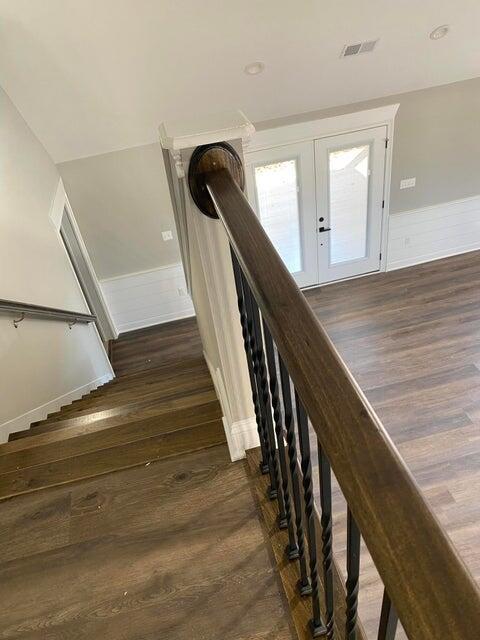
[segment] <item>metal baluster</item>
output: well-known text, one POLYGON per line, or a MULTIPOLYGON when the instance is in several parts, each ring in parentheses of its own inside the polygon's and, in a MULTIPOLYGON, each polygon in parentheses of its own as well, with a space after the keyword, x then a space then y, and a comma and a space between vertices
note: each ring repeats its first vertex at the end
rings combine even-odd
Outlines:
POLYGON ((398 621, 398 616, 387 592, 385 588, 383 596, 378 636, 378 640, 394 640, 396 633, 398 621))
POLYGON ((313 616, 310 622, 310 627, 313 637, 317 637, 326 634, 326 628, 322 622, 320 609, 317 558, 316 536, 312 474, 309 435, 308 418, 302 403, 296 391, 295 392, 295 398, 301 455, 301 465, 303 476, 304 497, 307 526, 307 534, 310 562, 310 579, 312 591, 312 606, 313 616))
POLYGON ((237 295, 237 300, 242 329, 242 334, 248 367, 249 376, 252 393, 252 397, 261 449, 262 459, 260 463, 260 469, 263 474, 268 473, 268 457, 266 453, 265 442, 265 437, 260 409, 256 382, 253 367, 253 357, 250 345, 250 338, 244 294, 242 284, 241 268, 237 258, 232 248, 230 248, 235 282, 237 295))
POLYGON ((346 588, 347 592, 346 601, 346 640, 356 640, 356 627, 358 600, 360 562, 360 541, 361 539, 360 532, 349 508, 348 507, 347 520, 347 573, 346 588))
POLYGON ((270 390, 271 394, 276 437, 279 456, 282 485, 285 513, 289 539, 288 552, 289 559, 293 559, 298 557, 298 548, 295 539, 295 535, 291 510, 291 504, 288 477, 288 472, 285 449, 284 438, 284 431, 282 421, 282 416, 280 403, 276 364, 275 359, 275 349, 272 337, 269 328, 263 319, 263 329, 270 383, 270 390))
POLYGON ((266 423, 266 438, 265 442, 268 443, 269 463, 271 469, 272 487, 274 482, 275 495, 269 494, 272 499, 276 497, 278 502, 279 510, 279 524, 280 528, 286 528, 287 524, 284 507, 279 468, 277 460, 275 438, 270 400, 269 385, 268 377, 265 362, 259 310, 255 299, 245 278, 242 279, 244 291, 248 291, 248 298, 253 320, 253 331, 255 338, 259 378, 261 392, 260 397, 263 405, 263 409, 266 423))
POLYGON ((267 423, 265 405, 263 400, 260 370, 257 345, 256 334, 253 323, 252 296, 250 289, 242 270, 240 270, 247 320, 247 326, 250 339, 250 349, 253 359, 253 369, 258 395, 260 414, 265 452, 265 456, 264 460, 268 465, 268 469, 270 477, 270 486, 268 490, 268 497, 272 500, 277 497, 277 492, 276 481, 271 460, 270 450, 271 448, 267 430, 267 423))
POLYGON ((331 470, 329 461, 319 442, 317 440, 320 486, 321 524, 322 534, 323 572, 324 580, 325 598, 326 618, 325 622, 326 630, 326 639, 331 640, 334 638, 334 599, 333 582, 332 559, 332 503, 331 480, 331 470))
MULTIPOLYGON (((288 372, 280 354, 278 354, 283 403, 284 407, 285 425, 287 437, 287 447, 294 506, 298 553, 300 569, 300 578, 297 585, 299 591, 302 596, 311 595, 311 588, 307 573, 302 515, 302 505, 300 493, 300 487, 297 469, 297 455, 291 396, 290 381, 288 372)), ((287 548, 285 553, 289 554, 289 549, 287 548)))

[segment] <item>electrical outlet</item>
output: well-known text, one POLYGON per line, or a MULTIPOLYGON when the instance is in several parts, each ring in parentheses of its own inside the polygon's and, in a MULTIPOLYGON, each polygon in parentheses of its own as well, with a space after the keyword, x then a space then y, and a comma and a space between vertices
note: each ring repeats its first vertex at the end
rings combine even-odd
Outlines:
POLYGON ((162 232, 162 237, 164 241, 168 241, 173 239, 173 235, 171 230, 167 230, 162 232))
POLYGON ((187 293, 185 289, 183 288, 178 288, 178 295, 182 297, 187 295, 187 293))
POLYGON ((411 188, 415 187, 416 183, 416 179, 414 176, 413 178, 409 178, 403 179, 400 182, 400 189, 404 189, 411 188))

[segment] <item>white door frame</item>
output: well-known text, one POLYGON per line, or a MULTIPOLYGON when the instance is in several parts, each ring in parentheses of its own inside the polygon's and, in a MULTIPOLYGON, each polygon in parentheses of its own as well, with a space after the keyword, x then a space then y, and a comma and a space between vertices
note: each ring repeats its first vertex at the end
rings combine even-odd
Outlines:
POLYGON ((317 234, 318 243, 319 279, 320 285, 360 276, 379 271, 382 248, 382 233, 384 210, 385 156, 386 152, 385 144, 387 131, 386 126, 371 128, 322 138, 315 141, 316 198, 317 206, 317 217, 324 216, 325 220, 318 225, 332 227, 331 231, 317 234), (364 258, 358 258, 335 264, 330 264, 329 256, 333 234, 335 230, 331 219, 329 185, 329 170, 328 159, 330 150, 339 150, 357 145, 368 145, 370 153, 368 185, 366 254, 364 258))
POLYGON ((111 339, 118 339, 118 333, 94 268, 71 206, 66 193, 62 180, 60 178, 57 188, 50 214, 51 221, 56 231, 59 241, 65 252, 87 307, 88 309, 88 303, 83 292, 82 286, 78 279, 72 264, 63 240, 60 233, 60 229, 65 209, 74 231, 82 254, 91 277, 110 330, 111 339))
POLYGON ((400 104, 396 103, 379 107, 318 119, 261 130, 256 132, 245 146, 244 151, 245 160, 247 161, 251 152, 269 149, 298 142, 311 141, 322 138, 361 130, 379 126, 387 126, 387 145, 385 157, 384 195, 385 205, 383 211, 380 271, 386 271, 387 263, 387 257, 389 214, 394 128, 395 117, 400 104))

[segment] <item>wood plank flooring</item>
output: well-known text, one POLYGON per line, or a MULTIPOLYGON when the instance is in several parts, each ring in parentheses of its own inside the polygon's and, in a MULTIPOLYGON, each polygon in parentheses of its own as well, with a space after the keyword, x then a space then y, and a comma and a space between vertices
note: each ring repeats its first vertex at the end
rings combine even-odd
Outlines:
POLYGON ((117 376, 144 370, 171 363, 197 358, 203 358, 203 349, 195 318, 187 318, 182 320, 167 323, 123 334, 119 340, 113 342, 111 346, 112 354, 112 362, 117 376))
MULTIPOLYGON (((466 254, 389 273, 376 275, 306 291, 305 295, 409 466, 431 505, 475 578, 480 582, 480 382, 480 251, 466 254)), ((370 637, 375 637, 381 598, 381 584, 368 554, 363 553, 359 613, 370 637)), ((345 567, 346 528, 345 505, 338 488, 335 492, 334 549, 345 567)))
POLYGON ((226 446, 222 445, 210 449, 30 495, 21 496, 1 504, 0 571, 0 638, 20 640, 184 640, 188 638, 203 640, 293 640, 295 636, 259 520, 244 462, 231 464, 226 446))

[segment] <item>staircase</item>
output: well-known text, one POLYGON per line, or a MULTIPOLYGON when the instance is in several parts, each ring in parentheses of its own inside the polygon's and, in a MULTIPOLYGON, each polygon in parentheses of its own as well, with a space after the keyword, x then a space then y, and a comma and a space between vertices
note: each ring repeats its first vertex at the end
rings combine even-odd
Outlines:
POLYGON ((185 358, 177 357, 162 365, 143 370, 128 370, 125 374, 36 423, 27 430, 11 434, 10 442, 0 445, 0 499, 93 477, 224 443, 225 439, 220 410, 209 372, 203 357, 185 358))

